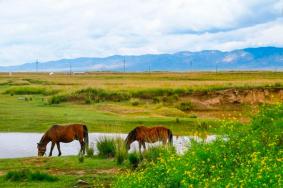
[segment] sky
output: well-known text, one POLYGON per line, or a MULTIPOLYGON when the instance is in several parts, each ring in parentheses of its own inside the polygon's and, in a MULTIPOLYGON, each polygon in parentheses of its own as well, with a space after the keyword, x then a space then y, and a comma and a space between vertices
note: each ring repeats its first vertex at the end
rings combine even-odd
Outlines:
POLYGON ((0 66, 7 66, 33 62, 37 59, 41 62, 66 58, 89 57, 103 57, 117 54, 124 55, 130 55, 168 53, 184 51, 218 50, 227 51, 249 47, 272 46, 283 47, 283 0, 118 0, 9 0, 0 0, 0 66))

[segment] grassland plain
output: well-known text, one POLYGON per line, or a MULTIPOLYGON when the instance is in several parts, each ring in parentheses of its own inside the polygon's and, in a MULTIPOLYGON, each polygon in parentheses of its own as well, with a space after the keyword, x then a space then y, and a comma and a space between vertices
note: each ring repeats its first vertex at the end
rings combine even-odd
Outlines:
MULTIPOLYGON (((203 135, 199 132, 210 134, 221 134, 231 128, 244 129, 250 120, 258 111, 260 105, 264 103, 273 104, 282 102, 283 73, 279 72, 225 72, 213 73, 209 72, 195 73, 106 73, 89 73, 69 75, 58 73, 50 76, 46 73, 14 73, 10 76, 6 73, 0 73, 0 132, 42 132, 49 128, 52 124, 83 123, 87 124, 90 132, 127 132, 138 125, 142 124, 147 126, 164 125, 171 129, 175 135, 203 135), (234 122, 243 122, 246 124, 232 123, 234 122), (228 122, 231 127, 226 127, 228 122)), ((5 159, 0 160, 0 175, 4 175, 7 171, 24 168, 43 171, 59 177, 59 181, 51 182, 12 182, 5 180, 4 176, 0 177, 0 187, 14 187, 19 185, 23 187, 70 187, 79 179, 83 179, 89 182, 97 181, 96 185, 103 184, 107 185, 115 180, 116 172, 120 174, 120 169, 128 168, 124 166, 117 166, 113 160, 106 160, 98 158, 90 159, 86 158, 84 163, 79 163, 77 157, 67 157, 57 158, 47 158, 5 159)))
MULTIPOLYGON (((12 77, 7 74, 0 74, 0 131, 6 131, 35 132, 44 131, 51 125, 55 123, 66 123, 79 122, 86 123, 91 131, 108 132, 127 132, 138 124, 151 125, 163 124, 174 130, 174 134, 191 134, 193 129, 202 123, 208 124, 211 131, 215 131, 221 124, 221 120, 249 122, 250 117, 258 110, 257 105, 263 101, 254 104, 248 103, 232 104, 226 103, 212 104, 215 99, 209 100, 209 96, 222 95, 218 93, 209 95, 210 91, 236 88, 243 89, 266 88, 282 88, 283 82, 283 72, 222 72, 218 73, 204 72, 202 73, 92 73, 69 75, 60 73, 50 76, 46 73, 13 73, 12 77), (114 93, 127 93, 131 96, 125 100, 109 100, 109 92, 114 93), (52 98, 60 95, 69 97, 67 101, 56 104, 49 104, 52 98), (97 93, 90 95, 92 91, 104 91, 103 97, 108 96, 97 101, 97 93), (196 100, 190 96, 198 92, 203 92, 201 97, 196 100)), ((275 103, 281 100, 278 94, 270 92, 268 102, 275 103)), ((110 95, 110 99, 117 99, 116 95, 110 95)))

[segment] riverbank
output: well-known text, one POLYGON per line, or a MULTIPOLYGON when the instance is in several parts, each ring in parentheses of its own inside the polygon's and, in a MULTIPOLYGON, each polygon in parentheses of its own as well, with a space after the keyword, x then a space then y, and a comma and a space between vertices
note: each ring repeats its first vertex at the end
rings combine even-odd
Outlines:
POLYGON ((1 188, 16 187, 22 187, 20 188, 29 187, 59 188, 66 187, 74 187, 80 179, 92 186, 96 185, 103 186, 107 187, 116 179, 117 175, 123 172, 127 168, 127 164, 121 165, 119 167, 113 159, 102 159, 97 157, 91 158, 84 158, 84 162, 80 163, 77 156, 65 156, 61 157, 36 157, 17 159, 0 159, 0 182, 1 188), (43 181, 11 181, 5 179, 5 175, 9 172, 22 170, 24 169, 28 169, 34 172, 39 172, 46 173, 54 176, 58 178, 58 180, 53 182, 43 181))

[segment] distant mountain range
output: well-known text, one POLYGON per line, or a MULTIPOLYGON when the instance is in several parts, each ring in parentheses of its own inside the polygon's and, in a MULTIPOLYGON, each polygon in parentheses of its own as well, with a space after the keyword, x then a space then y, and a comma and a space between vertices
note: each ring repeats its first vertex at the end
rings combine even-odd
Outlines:
MULTIPOLYGON (((124 60, 125 62, 125 71, 130 72, 159 71, 192 71, 237 70, 283 70, 283 48, 271 47, 261 47, 257 48, 247 48, 226 52, 215 50, 210 50, 195 52, 183 51, 171 54, 157 54, 135 55, 126 55, 128 56, 116 55, 102 58, 92 57, 84 57, 72 59, 63 59, 54 61, 42 62, 38 63, 38 71, 43 72, 65 72, 70 70, 74 72, 95 71, 124 71, 124 60)), ((27 63, 23 65, 0 67, 0 72, 32 72, 36 71, 36 63, 27 63)))

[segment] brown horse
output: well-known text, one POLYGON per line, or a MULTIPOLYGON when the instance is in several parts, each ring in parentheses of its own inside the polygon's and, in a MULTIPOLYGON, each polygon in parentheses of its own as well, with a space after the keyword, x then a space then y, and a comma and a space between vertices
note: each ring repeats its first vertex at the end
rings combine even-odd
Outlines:
POLYGON ((57 125, 53 125, 42 137, 40 141, 37 145, 38 151, 38 156, 42 156, 44 155, 46 151, 46 147, 49 142, 52 142, 50 151, 49 156, 52 156, 52 152, 55 145, 56 143, 59 154, 58 155, 59 157, 61 154, 60 146, 60 142, 67 143, 74 141, 72 140, 77 140, 79 141, 81 146, 81 150, 80 150, 84 155, 86 148, 87 145, 88 147, 88 130, 86 126, 87 125, 77 124, 72 124, 64 126, 57 125))
POLYGON ((138 141, 139 143, 139 150, 141 153, 141 146, 143 146, 144 150, 146 149, 145 142, 152 143, 159 141, 163 141, 162 142, 164 146, 167 142, 167 141, 171 144, 173 144, 173 135, 171 131, 171 130, 161 126, 149 128, 144 126, 141 126, 137 127, 130 132, 129 133, 125 141, 127 149, 129 150, 130 148, 130 144, 135 141, 138 141))

